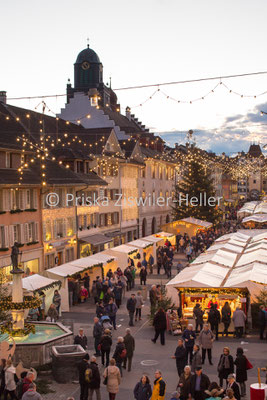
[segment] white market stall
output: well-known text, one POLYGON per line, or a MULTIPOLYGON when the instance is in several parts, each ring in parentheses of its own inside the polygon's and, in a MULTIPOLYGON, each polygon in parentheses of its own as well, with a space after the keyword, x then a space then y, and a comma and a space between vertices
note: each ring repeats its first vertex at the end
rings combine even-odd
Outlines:
MULTIPOLYGON (((145 253, 147 263, 151 254, 152 256, 153 254, 153 243, 145 241, 146 240, 140 239, 135 240, 130 242, 127 242, 127 245, 137 248, 138 248, 140 256, 140 260, 138 261, 142 262, 145 253)), ((156 262, 156 260, 154 257, 154 262, 156 262)))
POLYGON ((80 259, 78 259, 69 263, 63 264, 59 266, 46 270, 45 273, 47 276, 53 279, 57 279, 61 281, 62 285, 60 292, 61 296, 61 311, 69 311, 69 299, 68 282, 68 278, 73 278, 80 274, 82 279, 86 271, 90 277, 91 285, 94 276, 98 276, 102 277, 102 263, 95 259, 92 259, 92 256, 91 256, 80 259))
POLYGON ((175 235, 179 234, 184 235, 184 233, 187 233, 189 237, 196 236, 197 232, 202 230, 206 230, 212 227, 212 223, 191 217, 190 217, 175 221, 162 225, 162 229, 174 234, 175 235))
POLYGON ((104 253, 104 251, 98 253, 96 253, 91 256, 92 260, 96 260, 97 262, 101 262, 103 267, 103 272, 104 278, 107 274, 107 273, 111 268, 112 272, 115 272, 117 270, 118 266, 117 258, 114 256, 109 255, 104 253))
POLYGON ((133 246, 129 246, 128 244, 125 244, 105 250, 101 253, 110 255, 116 257, 118 265, 121 269, 123 271, 127 268, 128 264, 128 259, 130 258, 134 261, 135 265, 136 268, 139 259, 137 257, 141 256, 140 255, 139 250, 138 248, 133 246))
POLYGON ((152 235, 144 237, 141 239, 143 240, 153 244, 153 251, 152 253, 155 261, 156 263, 157 255, 157 248, 163 246, 164 246, 164 239, 160 237, 156 237, 152 235))

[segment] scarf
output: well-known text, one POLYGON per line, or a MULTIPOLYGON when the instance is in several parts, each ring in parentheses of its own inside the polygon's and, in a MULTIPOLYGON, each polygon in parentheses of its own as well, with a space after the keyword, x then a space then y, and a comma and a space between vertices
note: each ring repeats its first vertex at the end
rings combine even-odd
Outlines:
POLYGON ((229 369, 230 367, 229 356, 227 355, 228 356, 223 355, 221 361, 220 366, 225 369, 229 369))

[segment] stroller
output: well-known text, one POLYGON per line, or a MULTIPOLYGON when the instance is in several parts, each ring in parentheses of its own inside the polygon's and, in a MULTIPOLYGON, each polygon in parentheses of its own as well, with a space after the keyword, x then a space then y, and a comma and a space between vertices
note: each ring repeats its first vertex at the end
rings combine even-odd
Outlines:
POLYGON ((113 327, 112 323, 111 322, 110 317, 107 315, 105 315, 100 318, 100 322, 102 326, 103 331, 103 333, 105 329, 109 329, 111 331, 113 327))

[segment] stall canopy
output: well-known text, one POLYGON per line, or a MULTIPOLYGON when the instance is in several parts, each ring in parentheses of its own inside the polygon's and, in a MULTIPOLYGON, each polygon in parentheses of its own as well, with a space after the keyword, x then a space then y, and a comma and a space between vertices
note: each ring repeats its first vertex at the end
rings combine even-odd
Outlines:
POLYGON ((124 244, 119 246, 111 248, 103 251, 103 254, 111 255, 116 257, 117 259, 118 267, 120 267, 122 271, 124 271, 128 265, 128 259, 129 257, 133 259, 136 267, 138 262, 137 257, 138 253, 139 255, 139 249, 136 247, 124 244))
POLYGON ((130 242, 127 242, 127 246, 128 245, 140 248, 145 249, 152 246, 152 243, 150 243, 142 239, 138 239, 130 242))
POLYGON ((217 240, 215 244, 211 247, 209 252, 201 254, 191 265, 183 270, 166 285, 168 295, 171 296, 173 301, 177 303, 177 289, 182 288, 204 288, 211 287, 217 289, 227 289, 232 288, 249 290, 253 298, 259 293, 263 286, 267 284, 267 229, 263 232, 259 233, 259 231, 254 232, 250 231, 240 232, 225 235, 217 240), (226 250, 225 246, 230 243, 235 243, 230 245, 226 250))
POLYGON ((187 233, 190 237, 195 236, 198 230, 208 229, 212 227, 212 223, 198 219, 191 217, 187 217, 189 218, 186 218, 168 223, 161 226, 162 229, 175 235, 187 233))
POLYGON ((158 237, 164 239, 165 242, 168 239, 174 247, 176 244, 176 238, 175 234, 167 232, 161 231, 163 232, 161 232, 154 234, 153 235, 153 236, 158 237))
POLYGON ((162 246, 164 246, 164 239, 160 237, 156 237, 152 235, 151 236, 147 236, 143 238, 142 239, 142 240, 152 244, 153 246, 153 253, 154 260, 156 263, 157 255, 157 247, 162 246))
POLYGON ((253 222, 262 223, 266 223, 267 221, 267 214, 256 214, 243 218, 242 223, 253 222))
POLYGON ((83 238, 79 239, 94 246, 96 246, 107 243, 112 241, 112 238, 110 238, 102 234, 96 234, 94 235, 89 236, 85 237, 81 237, 83 238))
POLYGON ((22 279, 22 283, 23 289, 34 292, 37 291, 45 290, 51 288, 57 289, 61 287, 61 282, 58 280, 52 279, 42 276, 38 274, 34 274, 29 276, 22 279))

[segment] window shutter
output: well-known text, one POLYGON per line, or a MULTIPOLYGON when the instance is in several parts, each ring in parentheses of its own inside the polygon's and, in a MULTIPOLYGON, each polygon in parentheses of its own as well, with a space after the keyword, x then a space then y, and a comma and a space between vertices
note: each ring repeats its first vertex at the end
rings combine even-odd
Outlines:
POLYGON ((24 190, 20 190, 19 193, 19 203, 18 208, 20 208, 22 210, 26 209, 25 208, 25 194, 26 194, 24 190))
POLYGON ((4 243, 4 247, 8 248, 9 246, 9 233, 8 226, 5 226, 4 229, 5 234, 4 243))
POLYGON ((116 212, 116 222, 118 225, 119 221, 119 212, 116 212))
POLYGON ((39 240, 39 223, 37 222, 35 222, 34 226, 35 224, 35 234, 34 241, 38 242, 39 240))
POLYGON ((24 225, 22 224, 20 224, 20 243, 23 244, 24 244, 24 225))
POLYGON ((33 207, 34 209, 38 209, 39 208, 38 205, 38 200, 37 189, 34 189, 33 192, 33 207))
POLYGON ((43 240, 45 243, 46 239, 46 221, 43 221, 42 228, 43 236, 43 240))
POLYGON ((95 223, 96 227, 99 227, 99 213, 95 213, 95 223))
POLYGON ((104 225, 107 226, 108 224, 108 214, 106 214, 108 213, 104 214, 104 222, 105 220, 104 225))
POLYGON ((11 225, 9 227, 9 238, 10 246, 11 248, 14 244, 14 227, 15 226, 11 225))
POLYGON ((63 237, 66 237, 67 235, 66 223, 66 219, 63 219, 63 237))
POLYGON ((24 228, 24 242, 27 243, 29 242, 29 228, 28 223, 25 223, 24 228))
POLYGON ((3 211, 10 211, 11 203, 10 194, 10 190, 8 189, 4 189, 3 192, 3 211))

